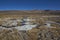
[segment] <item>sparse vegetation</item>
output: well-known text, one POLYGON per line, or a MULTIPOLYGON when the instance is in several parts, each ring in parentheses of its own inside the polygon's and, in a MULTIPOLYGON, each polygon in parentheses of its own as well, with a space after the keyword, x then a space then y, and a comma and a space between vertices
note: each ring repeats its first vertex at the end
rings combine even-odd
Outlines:
MULTIPOLYGON (((28 11, 15 11, 11 10, 13 11, 0 11, 0 40, 60 40, 60 25, 59 26, 60 23, 60 11, 56 11, 46 10, 43 11, 39 10, 34 10, 30 11, 32 10, 28 11), (23 25, 21 24, 27 22, 22 19, 25 19, 26 17, 30 19, 34 19, 31 21, 29 21, 31 25, 35 25, 35 24, 39 25, 29 30, 23 30, 25 31, 20 30, 16 30, 18 29, 14 28, 19 26, 20 27, 23 25), (47 26, 46 22, 47 23, 46 21, 53 21, 48 23, 51 24, 50 27, 45 27, 47 26), (18 24, 14 25, 11 24, 14 23, 12 24, 16 23, 18 24), (22 23, 21 19, 22 20, 24 21, 22 23), (12 21, 13 19, 14 21, 15 22, 12 21), (59 24, 55 24, 58 23, 59 23, 59 24), (4 23, 4 28, 3 26, 4 23), (12 26, 16 26, 14 27, 12 26), (57 16, 58 16, 58 17, 57 18, 57 16), (18 20, 18 21, 17 22, 17 20, 18 20), (6 24, 6 25, 5 26, 5 24, 6 24), (7 27, 8 27, 8 28, 7 29, 7 27)), ((24 25, 25 25, 26 24, 24 24, 24 25)))

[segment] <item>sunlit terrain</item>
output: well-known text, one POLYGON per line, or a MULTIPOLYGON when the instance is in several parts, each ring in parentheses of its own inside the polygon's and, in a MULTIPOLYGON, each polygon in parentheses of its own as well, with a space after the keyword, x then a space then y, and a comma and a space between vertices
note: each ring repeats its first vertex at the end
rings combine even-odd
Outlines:
POLYGON ((0 11, 0 40, 60 40, 60 11, 56 11, 46 10, 40 11, 42 10, 31 10, 27 11, 29 10, 23 11, 17 11, 11 10, 13 11, 0 11))

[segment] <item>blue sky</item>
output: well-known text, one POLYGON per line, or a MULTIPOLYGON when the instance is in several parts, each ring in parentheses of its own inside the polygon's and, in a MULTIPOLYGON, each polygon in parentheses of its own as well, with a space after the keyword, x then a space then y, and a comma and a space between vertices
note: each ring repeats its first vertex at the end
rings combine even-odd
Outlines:
POLYGON ((33 10, 34 9, 45 10, 49 9, 50 10, 60 10, 60 0, 0 0, 0 10, 33 10))

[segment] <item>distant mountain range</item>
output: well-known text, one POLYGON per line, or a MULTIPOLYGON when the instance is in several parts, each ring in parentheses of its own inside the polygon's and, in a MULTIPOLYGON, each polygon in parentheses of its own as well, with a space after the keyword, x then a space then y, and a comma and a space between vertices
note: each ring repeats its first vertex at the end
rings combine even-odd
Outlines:
POLYGON ((4 11, 0 11, 0 14, 38 14, 49 15, 60 15, 60 10, 6 10, 4 11))

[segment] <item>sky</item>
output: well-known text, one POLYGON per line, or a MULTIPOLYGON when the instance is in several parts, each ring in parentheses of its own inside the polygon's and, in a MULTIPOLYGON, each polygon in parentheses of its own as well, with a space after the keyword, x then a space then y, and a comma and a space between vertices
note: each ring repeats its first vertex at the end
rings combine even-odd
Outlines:
POLYGON ((40 10, 60 10, 60 0, 0 0, 0 10, 33 10, 35 9, 40 10))

